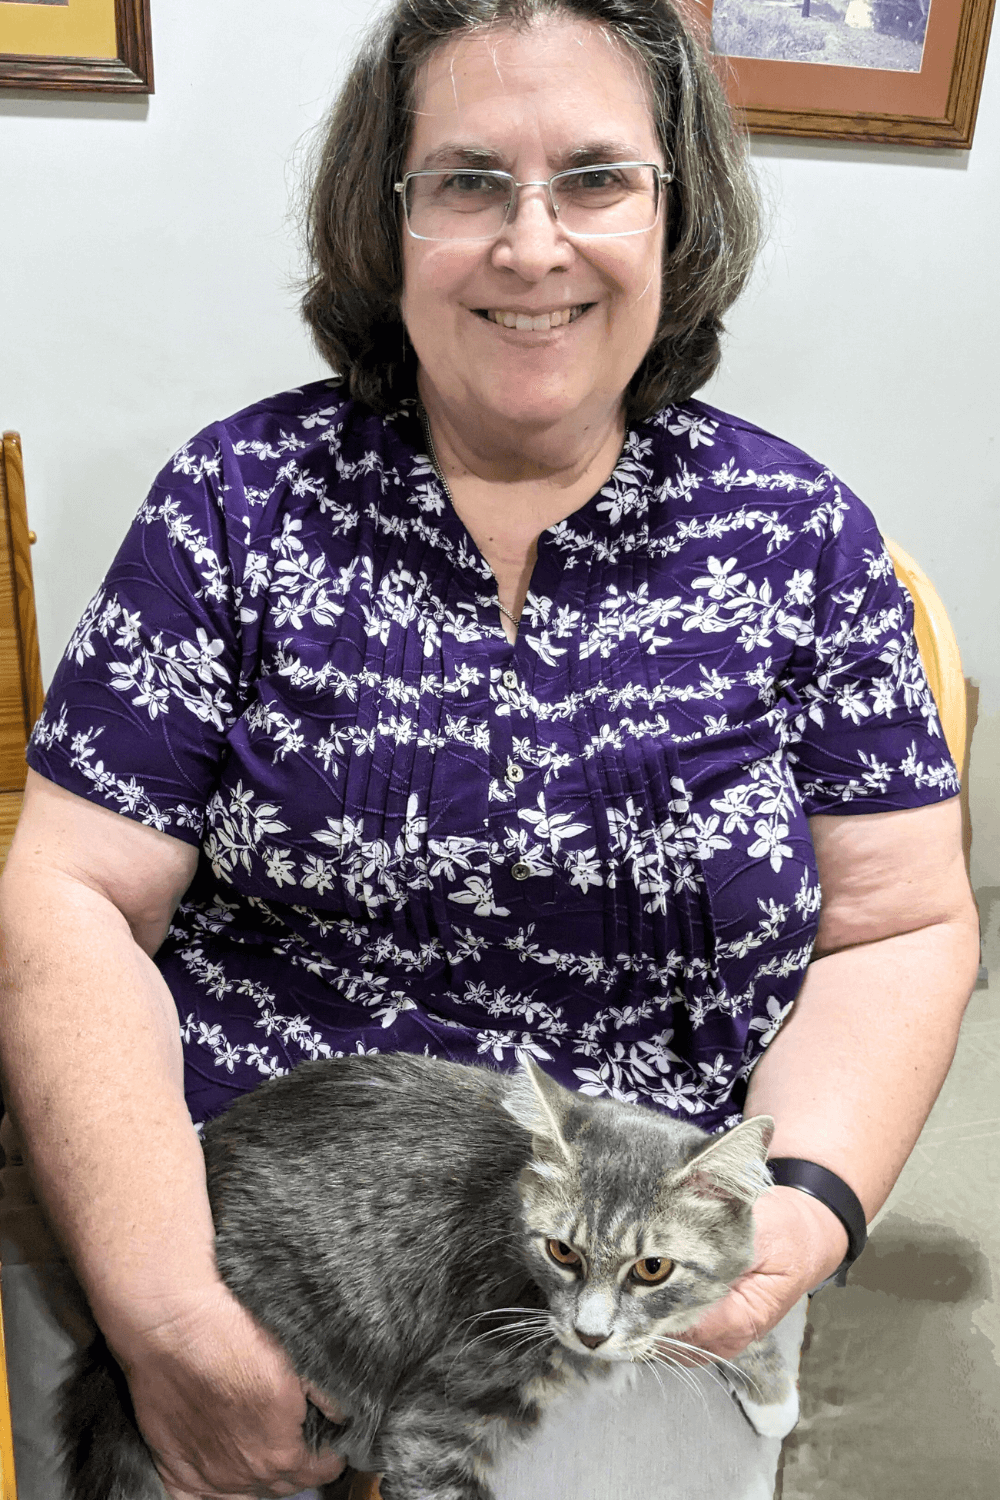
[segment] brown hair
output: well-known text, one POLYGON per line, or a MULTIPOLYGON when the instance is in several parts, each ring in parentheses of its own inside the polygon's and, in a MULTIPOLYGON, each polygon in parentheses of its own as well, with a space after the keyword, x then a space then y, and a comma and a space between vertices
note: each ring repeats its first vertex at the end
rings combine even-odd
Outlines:
POLYGON ((561 14, 594 23, 618 38, 640 59, 649 78, 655 127, 675 179, 666 189, 667 231, 661 319, 656 335, 624 395, 628 420, 642 419, 669 402, 684 400, 710 377, 719 363, 722 318, 748 280, 759 244, 758 201, 744 146, 701 40, 694 36, 674 0, 398 0, 368 36, 332 109, 320 151, 308 206, 307 243, 311 266, 302 308, 319 350, 348 385, 351 395, 384 413, 414 391, 415 357, 401 320, 402 265, 397 198, 392 187, 400 176, 410 143, 414 78, 431 53, 456 35, 487 27, 527 27, 540 16, 561 14))

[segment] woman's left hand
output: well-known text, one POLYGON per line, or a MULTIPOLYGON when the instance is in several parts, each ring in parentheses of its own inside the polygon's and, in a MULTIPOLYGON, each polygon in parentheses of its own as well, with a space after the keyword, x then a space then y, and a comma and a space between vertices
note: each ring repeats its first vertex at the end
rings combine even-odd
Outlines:
MULTIPOLYGON (((721 1358, 732 1359, 751 1343, 776 1326, 804 1295, 834 1273, 847 1252, 847 1235, 836 1216, 816 1199, 794 1188, 774 1187, 760 1197, 755 1206, 755 1259, 752 1268, 735 1283, 728 1295, 678 1338, 721 1358)), ((680 1353, 673 1341, 668 1348, 675 1359, 680 1353)))

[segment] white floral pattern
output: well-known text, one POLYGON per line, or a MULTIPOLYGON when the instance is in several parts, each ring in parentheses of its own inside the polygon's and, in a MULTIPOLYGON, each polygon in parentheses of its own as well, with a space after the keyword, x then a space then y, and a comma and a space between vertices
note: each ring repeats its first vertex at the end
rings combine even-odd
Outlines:
POLYGON ((322 383, 254 407, 187 444, 158 479, 108 577, 74 633, 32 740, 31 765, 72 790, 202 848, 199 872, 157 959, 177 999, 195 1119, 303 1059, 402 1047, 507 1067, 529 1055, 584 1092, 641 1100, 714 1128, 733 1121, 755 1062, 793 1004, 817 926, 819 900, 807 816, 915 806, 958 790, 909 628, 909 609, 870 516, 833 475, 791 447, 698 402, 667 409, 629 434, 614 474, 584 508, 544 533, 516 647, 502 633, 490 571, 440 490, 411 405, 383 422, 322 383))

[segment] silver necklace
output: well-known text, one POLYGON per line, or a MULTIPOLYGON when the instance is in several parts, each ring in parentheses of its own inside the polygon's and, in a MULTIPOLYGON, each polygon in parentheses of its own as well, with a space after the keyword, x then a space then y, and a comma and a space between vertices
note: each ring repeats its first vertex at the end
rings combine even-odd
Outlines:
MULTIPOLYGON (((440 466, 435 449, 428 416, 425 409, 421 408, 421 419, 428 455, 430 459, 436 476, 441 484, 447 499, 454 509, 454 499, 447 480, 440 466)), ((520 625, 522 615, 516 616, 504 606, 500 599, 498 590, 494 602, 501 613, 511 621, 516 628, 520 625)))

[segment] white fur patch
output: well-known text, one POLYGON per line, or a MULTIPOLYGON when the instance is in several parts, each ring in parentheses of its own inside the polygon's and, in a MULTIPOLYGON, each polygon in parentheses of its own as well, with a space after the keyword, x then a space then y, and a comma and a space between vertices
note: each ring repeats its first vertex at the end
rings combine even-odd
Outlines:
POLYGON ((793 1383, 789 1394, 783 1402, 765 1405, 756 1402, 738 1390, 734 1393, 749 1421, 756 1431, 763 1436, 783 1439, 793 1430, 799 1418, 800 1407, 798 1389, 793 1383))

